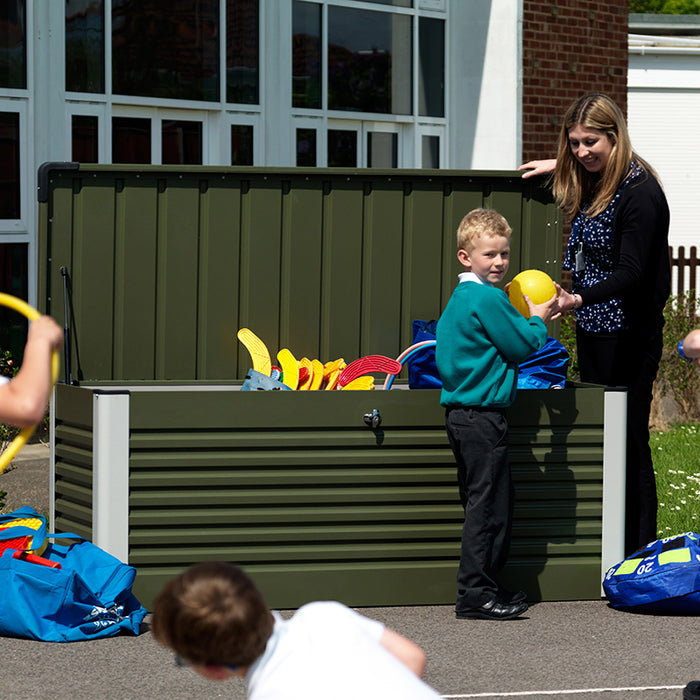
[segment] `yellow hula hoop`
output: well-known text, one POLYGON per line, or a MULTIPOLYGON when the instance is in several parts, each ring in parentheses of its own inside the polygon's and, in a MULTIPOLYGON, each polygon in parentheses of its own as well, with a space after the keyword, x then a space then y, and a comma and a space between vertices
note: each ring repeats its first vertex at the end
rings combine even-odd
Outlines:
MULTIPOLYGON (((0 456, 0 474, 2 473, 33 434, 37 426, 23 428, 21 431, 0 456)), ((0 305, 10 308, 24 315, 30 322, 36 320, 41 314, 34 308, 23 300, 8 294, 0 293, 0 305)), ((54 349, 52 356, 52 385, 57 381, 59 369, 59 353, 54 349)))

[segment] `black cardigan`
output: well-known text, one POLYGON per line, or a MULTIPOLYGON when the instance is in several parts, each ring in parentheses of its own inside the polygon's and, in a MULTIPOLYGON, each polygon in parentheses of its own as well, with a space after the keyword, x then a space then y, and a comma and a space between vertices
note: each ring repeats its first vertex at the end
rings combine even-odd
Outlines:
POLYGON ((668 234, 670 215, 666 198, 659 182, 649 173, 643 180, 631 183, 624 189, 617 203, 612 225, 614 237, 613 250, 615 266, 612 274, 594 286, 578 291, 585 305, 595 304, 617 297, 621 298, 627 324, 633 333, 645 333, 663 326, 663 310, 670 291, 671 272, 668 245, 668 234))

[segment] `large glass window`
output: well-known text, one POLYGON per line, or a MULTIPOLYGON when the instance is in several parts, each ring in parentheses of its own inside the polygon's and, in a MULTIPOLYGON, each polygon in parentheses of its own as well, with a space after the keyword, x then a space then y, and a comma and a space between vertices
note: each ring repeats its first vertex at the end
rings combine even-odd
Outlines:
POLYGON ((150 164, 151 160, 151 119, 124 117, 113 117, 112 122, 112 163, 150 164))
POLYGON ((292 55, 292 107, 309 108, 322 108, 322 67, 321 44, 321 5, 313 3, 300 2, 296 0, 293 4, 292 55))
POLYGON ((227 38, 226 55, 226 99, 228 103, 255 104, 259 103, 259 0, 226 0, 226 34, 227 38))
POLYGON ((219 1, 213 0, 112 0, 112 77, 114 93, 150 97, 212 101, 219 100, 219 1))
POLYGON ((98 117, 89 115, 72 115, 71 122, 72 159, 74 162, 91 163, 98 163, 98 117))
POLYGON ((0 3, 0 87, 26 89, 26 11, 25 0, 6 0, 0 3))
POLYGON ((196 165, 202 163, 202 123, 193 121, 164 120, 161 129, 161 142, 162 148, 161 163, 166 164, 196 165))
POLYGON ((20 219, 20 133, 19 114, 14 112, 0 112, 0 219, 20 219))
POLYGON ((103 93, 105 89, 104 53, 105 49, 104 32, 104 0, 66 0, 65 13, 65 45, 66 91, 93 93, 103 93))
POLYGON ((445 117, 444 102, 445 73, 444 68, 444 20, 422 17, 419 21, 419 84, 418 107, 420 116, 445 117))
POLYGON ((412 102, 411 78, 412 52, 411 16, 406 15, 334 6, 328 6, 328 109, 383 113, 410 114, 412 102))

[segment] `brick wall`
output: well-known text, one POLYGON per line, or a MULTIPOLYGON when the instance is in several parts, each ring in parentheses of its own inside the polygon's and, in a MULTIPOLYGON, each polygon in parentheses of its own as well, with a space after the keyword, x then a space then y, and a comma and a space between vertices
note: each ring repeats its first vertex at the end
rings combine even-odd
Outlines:
POLYGON ((628 27, 628 0, 523 0, 523 161, 554 156, 562 116, 568 106, 579 96, 592 92, 602 92, 614 99, 625 114, 627 105, 628 27))
MULTIPOLYGON (((580 96, 592 92, 603 92, 613 99, 626 115, 627 109, 628 32, 628 0, 523 0, 523 77, 522 132, 523 162, 555 156, 562 117, 569 105, 580 96)), ((565 250, 570 228, 565 221, 562 245, 565 250)), ((570 279, 569 272, 562 271, 562 281, 568 289, 570 279)))

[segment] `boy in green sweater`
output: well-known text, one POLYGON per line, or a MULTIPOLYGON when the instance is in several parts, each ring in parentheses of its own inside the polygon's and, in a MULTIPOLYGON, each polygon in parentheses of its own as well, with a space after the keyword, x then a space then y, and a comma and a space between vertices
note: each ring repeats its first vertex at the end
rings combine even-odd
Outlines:
POLYGON ((544 344, 547 337, 545 322, 557 318, 556 301, 558 292, 547 302, 536 306, 525 296, 531 318, 526 319, 511 305, 505 292, 493 286, 502 280, 508 269, 511 229, 504 217, 492 210, 477 209, 464 216, 457 233, 458 258, 465 269, 437 325, 436 363, 443 383, 441 403, 446 409, 446 430, 457 464, 460 499, 465 511, 458 578, 456 618, 505 620, 521 616, 528 608, 524 593, 510 593, 498 585, 495 576, 505 563, 509 551, 513 506, 513 488, 508 457, 508 428, 504 409, 513 402, 517 388, 518 365, 544 344))

